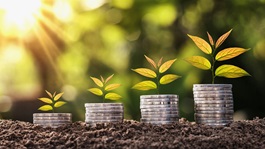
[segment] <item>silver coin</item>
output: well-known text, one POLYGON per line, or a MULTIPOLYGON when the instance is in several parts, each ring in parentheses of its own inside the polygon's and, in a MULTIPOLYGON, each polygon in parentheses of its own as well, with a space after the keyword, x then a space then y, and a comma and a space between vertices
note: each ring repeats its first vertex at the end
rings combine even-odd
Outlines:
POLYGON ((230 94, 232 95, 232 91, 230 90, 219 90, 215 91, 193 91, 193 94, 211 94, 222 95, 225 94, 223 95, 230 94))
POLYGON ((99 117, 106 116, 123 116, 124 114, 120 112, 114 113, 87 113, 86 111, 85 116, 99 117))
POLYGON ((100 116, 102 117, 98 116, 99 117, 91 116, 86 116, 86 119, 97 120, 111 119, 122 119, 125 117, 121 116, 100 116))
POLYGON ((144 123, 157 124, 161 124, 159 125, 166 124, 170 124, 174 123, 178 121, 178 118, 177 120, 173 120, 167 121, 168 120, 162 121, 150 121, 142 119, 141 118, 140 122, 144 123))
POLYGON ((170 108, 175 109, 173 108, 178 109, 178 105, 140 105, 140 109, 145 109, 158 108, 170 108))
POLYGON ((70 120, 73 118, 69 117, 33 117, 33 120, 70 120))
POLYGON ((221 87, 196 87, 192 89, 194 90, 192 91, 231 91, 232 89, 231 88, 221 87))
POLYGON ((170 118, 166 117, 164 118, 162 117, 160 118, 142 118, 139 120, 144 121, 174 121, 178 120, 178 117, 168 117, 170 118))
POLYGON ((194 88, 199 87, 221 87, 232 88, 232 84, 193 84, 193 87, 196 87, 194 88))
POLYGON ((84 109, 94 111, 101 110, 105 110, 109 111, 114 110, 124 110, 124 108, 122 107, 102 107, 98 108, 94 107, 92 108, 86 108, 84 109))
POLYGON ((196 98, 224 98, 228 97, 233 98, 233 95, 231 94, 195 94, 197 93, 193 94, 193 97, 196 98))
POLYGON ((196 122, 203 123, 230 123, 234 121, 232 120, 207 120, 199 119, 201 120, 196 120, 196 122))
POLYGON ((169 111, 174 112, 178 112, 178 108, 174 107, 173 108, 171 107, 168 107, 164 108, 153 108, 141 109, 141 112, 171 112, 169 111))
POLYGON ((197 104, 233 104, 233 100, 194 100, 194 103, 197 104))
POLYGON ((225 113, 211 114, 195 113, 194 116, 197 117, 230 117, 234 115, 231 113, 225 113))
POLYGON ((45 128, 48 127, 54 128, 57 128, 63 125, 66 125, 64 124, 35 124, 43 127, 45 128))
POLYGON ((178 98, 178 95, 172 94, 161 94, 159 95, 142 95, 141 94, 140 99, 154 99, 169 98, 178 98))
POLYGON ((213 101, 217 100, 224 101, 229 100, 233 100, 233 97, 225 97, 221 98, 215 97, 195 97, 194 100, 197 101, 213 101))
POLYGON ((35 120, 34 118, 33 122, 36 123, 68 123, 72 121, 70 120, 35 120))
POLYGON ((35 113, 34 112, 33 117, 70 117, 73 115, 70 113, 35 113))
POLYGON ((120 107, 124 105, 121 103, 85 103, 85 107, 110 107, 108 106, 112 107, 115 106, 120 107))
POLYGON ((204 104, 198 103, 200 104, 196 103, 194 104, 194 108, 204 108, 208 107, 217 108, 233 108, 234 107, 233 104, 204 104))
POLYGON ((174 98, 170 99, 166 98, 163 98, 159 99, 140 99, 140 103, 145 102, 177 102, 180 100, 178 98, 174 98))
POLYGON ((107 110, 103 110, 99 109, 99 110, 90 109, 86 109, 86 112, 93 113, 115 113, 119 112, 123 113, 125 111, 123 109, 119 109, 107 110))
POLYGON ((198 110, 199 111, 203 110, 208 111, 212 111, 227 110, 232 110, 235 108, 231 107, 213 107, 210 106, 206 107, 194 107, 194 110, 197 111, 198 110))
POLYGON ((150 115, 152 116, 148 115, 141 115, 141 118, 144 119, 157 118, 163 118, 161 119, 170 118, 179 118, 179 116, 177 115, 162 115, 164 116, 158 115, 150 115))
POLYGON ((173 114, 177 115, 180 113, 177 111, 150 111, 152 112, 148 111, 141 111, 141 114, 144 115, 162 115, 173 114))
POLYGON ((217 117, 203 117, 195 116, 195 118, 194 116, 195 120, 233 120, 233 116, 217 117))
POLYGON ((178 104, 178 102, 170 101, 165 102, 161 101, 163 102, 149 101, 151 102, 140 102, 140 105, 159 105, 172 104, 178 104))
POLYGON ((124 119, 121 120, 110 119, 106 120, 87 120, 84 122, 89 123, 104 123, 117 122, 122 122, 123 120, 124 119))

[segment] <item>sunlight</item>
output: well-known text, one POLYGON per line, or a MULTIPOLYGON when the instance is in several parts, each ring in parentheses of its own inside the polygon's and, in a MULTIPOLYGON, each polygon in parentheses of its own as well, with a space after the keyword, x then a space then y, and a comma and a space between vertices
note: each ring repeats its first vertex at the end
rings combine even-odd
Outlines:
POLYGON ((5 31, 10 32, 11 30, 14 34, 15 33, 18 31, 21 33, 25 33, 30 30, 30 29, 36 22, 37 21, 35 15, 40 12, 39 11, 41 7, 41 1, 39 0, 26 0, 22 1, 18 0, 0 0, 0 9, 3 13, 3 19, 5 31))

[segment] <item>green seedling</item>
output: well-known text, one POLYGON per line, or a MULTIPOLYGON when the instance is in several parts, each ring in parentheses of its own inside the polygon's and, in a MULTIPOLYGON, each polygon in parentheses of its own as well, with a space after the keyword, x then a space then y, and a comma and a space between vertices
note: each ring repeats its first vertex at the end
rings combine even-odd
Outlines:
POLYGON ((132 89, 142 90, 144 91, 149 90, 156 89, 158 94, 159 94, 160 85, 163 85, 168 84, 179 78, 180 78, 180 76, 173 74, 167 74, 163 75, 173 64, 177 59, 170 60, 165 62, 162 65, 162 62, 163 58, 159 58, 161 59, 156 63, 150 58, 145 55, 145 57, 148 62, 153 68, 154 69, 144 68, 131 69, 135 72, 139 74, 153 80, 148 80, 140 82, 133 86, 132 89))
POLYGON ((112 79, 112 77, 115 75, 113 74, 111 75, 106 79, 105 79, 101 76, 100 75, 100 79, 93 77, 89 77, 93 80, 92 81, 99 87, 93 88, 88 89, 88 91, 98 96, 99 96, 103 97, 103 101, 105 101, 105 99, 114 100, 118 100, 122 98, 119 94, 112 92, 111 91, 119 87, 121 85, 116 83, 110 84, 107 83, 112 79))
POLYGON ((215 65, 217 61, 219 62, 231 59, 251 49, 246 49, 238 47, 234 47, 226 48, 218 52, 217 49, 227 38, 230 34, 232 30, 232 29, 227 32, 218 38, 218 39, 215 43, 211 35, 207 32, 209 43, 205 41, 205 40, 201 38, 196 36, 188 35, 199 49, 206 54, 211 56, 211 62, 207 59, 205 57, 199 56, 193 56, 185 59, 187 62, 196 67, 203 70, 211 70, 212 78, 212 84, 214 84, 215 80, 216 77, 235 78, 237 78, 245 76, 250 76, 250 74, 241 68, 238 67, 233 65, 228 64, 224 64, 215 69, 215 65))
POLYGON ((53 94, 52 94, 46 90, 45 90, 49 97, 50 98, 45 97, 39 98, 37 98, 45 103, 47 104, 42 106, 37 110, 46 111, 53 111, 54 113, 54 109, 60 107, 65 104, 67 103, 63 101, 59 101, 60 98, 62 97, 63 93, 58 93, 57 95, 55 91, 53 94))

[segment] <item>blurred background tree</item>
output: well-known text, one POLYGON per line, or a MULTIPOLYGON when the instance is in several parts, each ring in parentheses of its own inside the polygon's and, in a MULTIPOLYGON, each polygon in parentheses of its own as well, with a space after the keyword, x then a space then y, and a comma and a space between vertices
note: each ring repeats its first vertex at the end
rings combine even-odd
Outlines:
POLYGON ((198 83, 211 83, 209 71, 202 71, 194 68, 181 59, 193 55, 202 54, 187 36, 189 34, 207 38, 207 30, 215 39, 232 28, 232 32, 220 49, 235 46, 253 49, 243 55, 228 61, 248 71, 253 76, 236 79, 217 78, 216 83, 229 83, 233 84, 235 119, 251 119, 256 116, 265 117, 265 84, 265 15, 265 0, 225 0, 221 1, 213 0, 111 0, 30 0, 23 1, 11 0, 7 1, 0 1, 0 96, 0 110, 2 118, 28 121, 32 121, 32 115, 42 103, 36 99, 45 95, 44 90, 64 92, 63 100, 69 101, 67 105, 58 110, 62 112, 70 112, 74 114, 74 120, 84 120, 85 112, 84 103, 91 102, 102 102, 99 98, 91 94, 87 90, 92 84, 89 76, 99 77, 99 75, 106 77, 114 73, 113 81, 123 85, 116 91, 124 97, 121 101, 125 106, 125 118, 139 120, 140 116, 139 103, 139 95, 144 94, 150 94, 154 92, 143 92, 130 89, 133 85, 144 78, 132 72, 132 68, 144 67, 149 64, 145 61, 144 54, 156 60, 162 57, 166 59, 179 58, 170 71, 182 75, 182 78, 169 85, 165 86, 163 93, 172 93, 180 95, 180 116, 193 121, 193 104, 192 85, 198 83))

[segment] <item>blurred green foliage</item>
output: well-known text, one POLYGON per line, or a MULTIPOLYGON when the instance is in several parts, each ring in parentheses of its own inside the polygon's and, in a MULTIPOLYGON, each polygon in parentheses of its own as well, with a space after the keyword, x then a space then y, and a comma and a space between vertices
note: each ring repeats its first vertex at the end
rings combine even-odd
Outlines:
POLYGON ((220 49, 237 45, 244 48, 251 48, 251 50, 239 57, 228 61, 248 71, 253 76, 237 79, 228 79, 220 78, 216 79, 216 83, 233 83, 234 104, 236 113, 249 119, 256 116, 264 117, 265 100, 265 76, 265 0, 195 0, 97 0, 43 0, 44 4, 53 9, 42 11, 46 21, 40 19, 37 30, 22 38, 23 46, 18 42, 19 35, 6 36, 5 30, 0 28, 0 69, 1 73, 0 82, 0 105, 4 107, 6 99, 12 100, 13 106, 9 111, 2 111, 6 118, 28 120, 32 117, 26 117, 36 111, 39 103, 37 102, 29 107, 28 115, 18 115, 20 106, 15 106, 17 101, 27 101, 32 102, 44 94, 43 90, 61 90, 64 94, 63 98, 69 102, 61 110, 65 112, 72 112, 75 120, 84 120, 85 111, 84 103, 101 101, 98 97, 91 94, 86 90, 94 84, 88 76, 99 77, 100 73, 105 77, 115 73, 115 78, 111 81, 123 84, 117 91, 124 98, 120 101, 125 104, 125 118, 139 120, 140 116, 139 103, 139 95, 153 93, 131 90, 132 85, 141 81, 141 77, 130 70, 134 68, 145 67, 149 65, 145 60, 144 55, 151 57, 157 62, 161 56, 167 59, 178 59, 170 71, 183 77, 163 88, 162 93, 171 93, 180 95, 180 116, 193 121, 193 104, 192 85, 198 83, 211 83, 211 74, 207 71, 201 71, 187 64, 183 59, 192 55, 201 55, 201 53, 188 38, 187 34, 196 35, 206 39, 208 30, 215 40, 226 31, 233 28, 233 32, 220 49), (16 44, 13 52, 6 47, 16 44))

